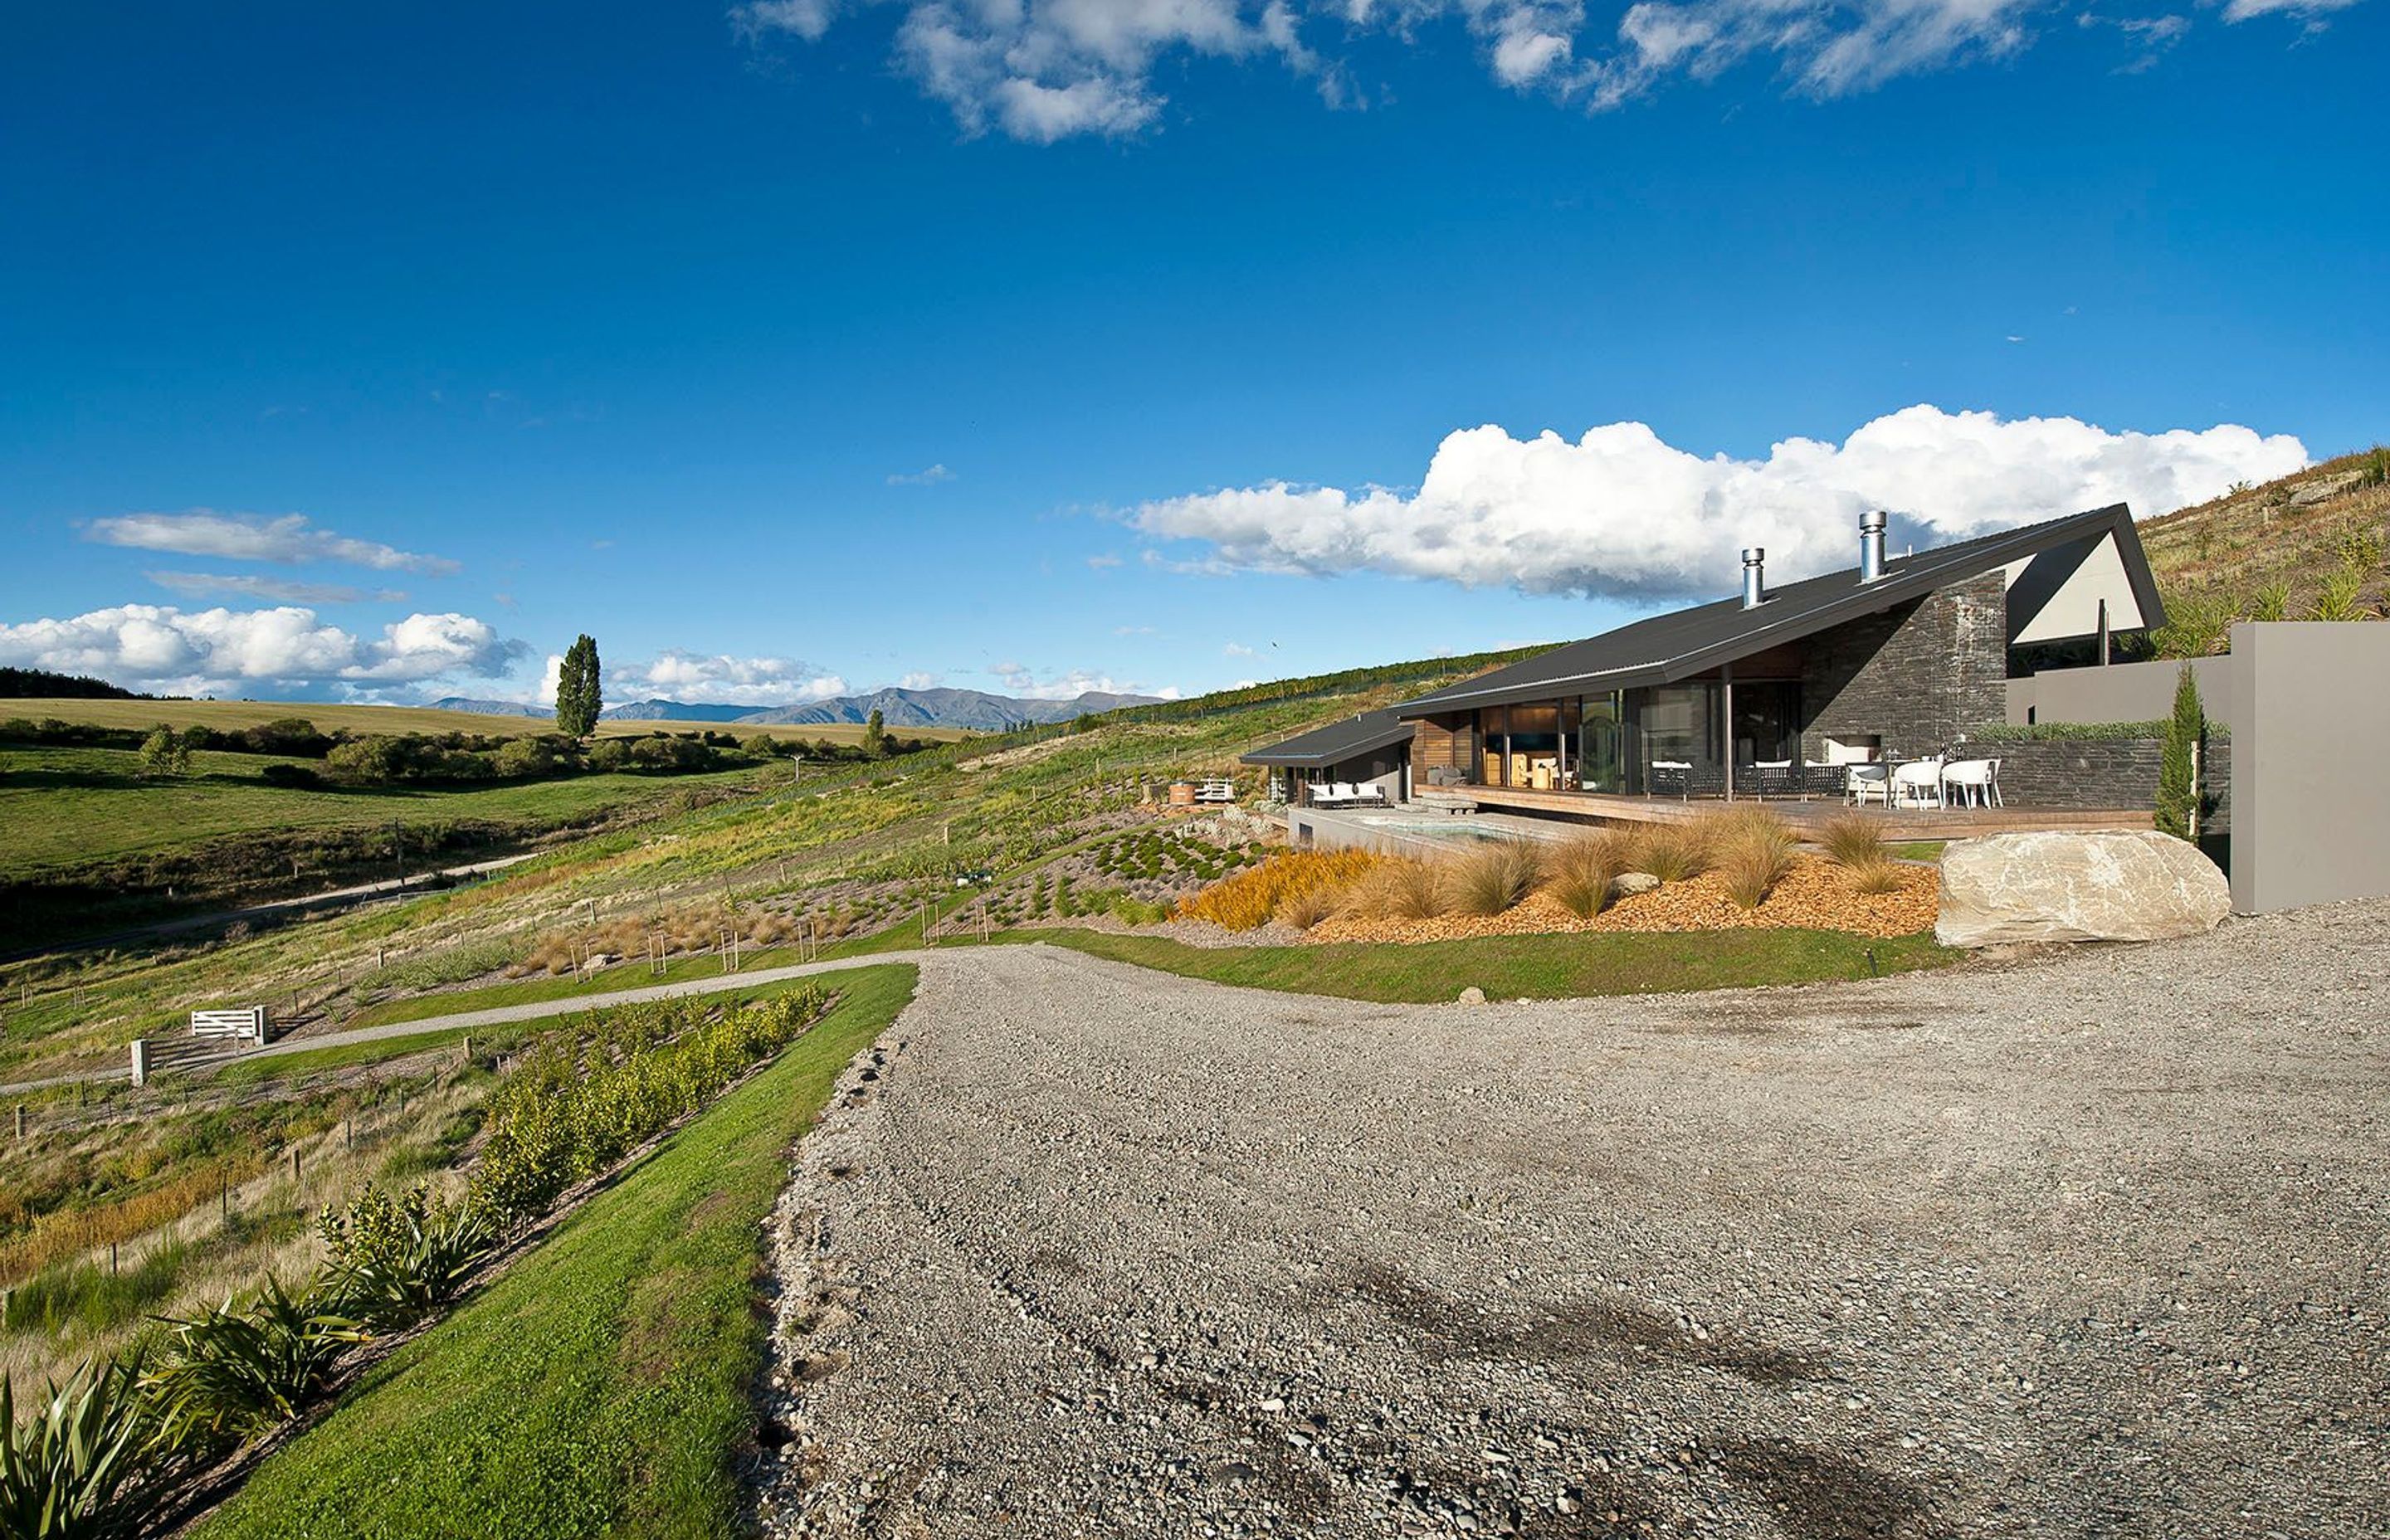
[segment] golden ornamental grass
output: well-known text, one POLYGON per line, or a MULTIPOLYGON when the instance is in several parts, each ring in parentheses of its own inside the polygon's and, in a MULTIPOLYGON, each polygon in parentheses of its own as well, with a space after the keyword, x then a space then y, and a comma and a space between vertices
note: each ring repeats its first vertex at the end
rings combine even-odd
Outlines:
POLYGON ((1231 876, 1180 902, 1177 912, 1180 918, 1208 921, 1231 931, 1254 930, 1273 919, 1293 899, 1317 890, 1340 897, 1384 858, 1362 850, 1288 852, 1231 876))

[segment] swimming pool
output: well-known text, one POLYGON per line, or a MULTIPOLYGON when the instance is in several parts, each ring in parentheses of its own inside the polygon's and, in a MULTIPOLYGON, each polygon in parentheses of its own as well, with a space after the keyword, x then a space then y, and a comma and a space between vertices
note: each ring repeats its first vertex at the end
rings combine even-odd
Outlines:
POLYGON ((1467 846, 1518 838, 1553 839, 1561 830, 1501 815, 1424 815, 1291 808, 1287 827, 1291 843, 1323 849, 1361 848, 1417 855, 1434 854, 1467 846))

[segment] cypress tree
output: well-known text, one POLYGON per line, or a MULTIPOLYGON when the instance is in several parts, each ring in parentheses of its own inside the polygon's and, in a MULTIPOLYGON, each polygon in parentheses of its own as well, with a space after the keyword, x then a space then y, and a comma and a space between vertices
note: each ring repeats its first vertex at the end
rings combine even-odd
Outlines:
POLYGON ((556 721, 559 730, 576 738, 585 738, 595 731, 603 704, 600 662, 595 639, 585 633, 579 635, 562 659, 556 699, 556 721))
POLYGON ((876 707, 869 712, 865 726, 863 748, 867 754, 877 757, 885 753, 886 746, 883 716, 881 711, 876 707))
POLYGON ((2163 748, 2155 810, 2155 826, 2160 831, 2190 840, 2200 797, 2193 771, 2193 750, 2204 738, 2206 720, 2192 669, 2187 662, 2179 671, 2173 709, 2163 748))

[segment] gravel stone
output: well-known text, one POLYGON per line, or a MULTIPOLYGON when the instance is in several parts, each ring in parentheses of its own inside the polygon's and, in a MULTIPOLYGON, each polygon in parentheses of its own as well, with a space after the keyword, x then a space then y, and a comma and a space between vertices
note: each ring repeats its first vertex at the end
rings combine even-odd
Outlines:
POLYGON ((919 997, 842 1084, 773 1221, 783 1293, 759 1421, 782 1444, 759 1462, 753 1500, 767 1533, 792 1535, 1962 1535, 2375 1536, 2390 1532, 2390 902, 2228 921, 2213 934, 2138 947, 2090 947, 1854 984, 1589 1001, 1411 1007, 1226 989, 1041 947, 998 948, 925 960, 919 997))

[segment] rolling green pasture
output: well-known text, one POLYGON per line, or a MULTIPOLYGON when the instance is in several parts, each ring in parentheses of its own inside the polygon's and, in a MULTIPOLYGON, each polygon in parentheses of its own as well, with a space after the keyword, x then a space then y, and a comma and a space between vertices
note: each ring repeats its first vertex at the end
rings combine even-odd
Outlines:
POLYGON ((762 1224, 788 1176, 787 1148, 815 1122, 843 1066, 877 1036, 911 997, 917 970, 893 966, 841 975, 839 1005, 780 1058, 598 1195, 478 1297, 373 1369, 325 1420, 263 1462, 240 1493, 198 1531, 204 1540, 342 1535, 376 1540, 450 1535, 708 1537, 737 1533, 739 1495, 734 1464, 754 1426, 746 1389, 765 1353, 768 1320, 755 1295, 762 1224))
POLYGON ((142 780, 136 751, 105 749, 0 747, 0 878, 21 878, 103 860, 255 832, 368 828, 431 820, 475 820, 546 827, 572 824, 608 810, 666 802, 691 787, 742 785, 759 773, 752 768, 685 776, 590 775, 547 781, 437 789, 405 785, 340 789, 274 787, 261 779, 266 764, 311 763, 254 754, 196 753, 191 776, 142 780))
MULTIPOLYGON (((465 733, 494 737, 554 732, 555 725, 549 717, 516 717, 410 707, 334 704, 303 701, 133 700, 43 698, 0 699, 0 718, 48 719, 117 728, 146 728, 163 724, 178 728, 199 725, 228 732, 293 716, 307 720, 326 734, 380 735, 465 733)), ((797 725, 610 720, 598 725, 599 737, 636 737, 653 732, 726 731, 741 738, 759 732, 777 738, 851 743, 861 741, 860 724, 797 725)), ((969 736, 957 728, 893 728, 896 736, 946 742, 969 736)))

